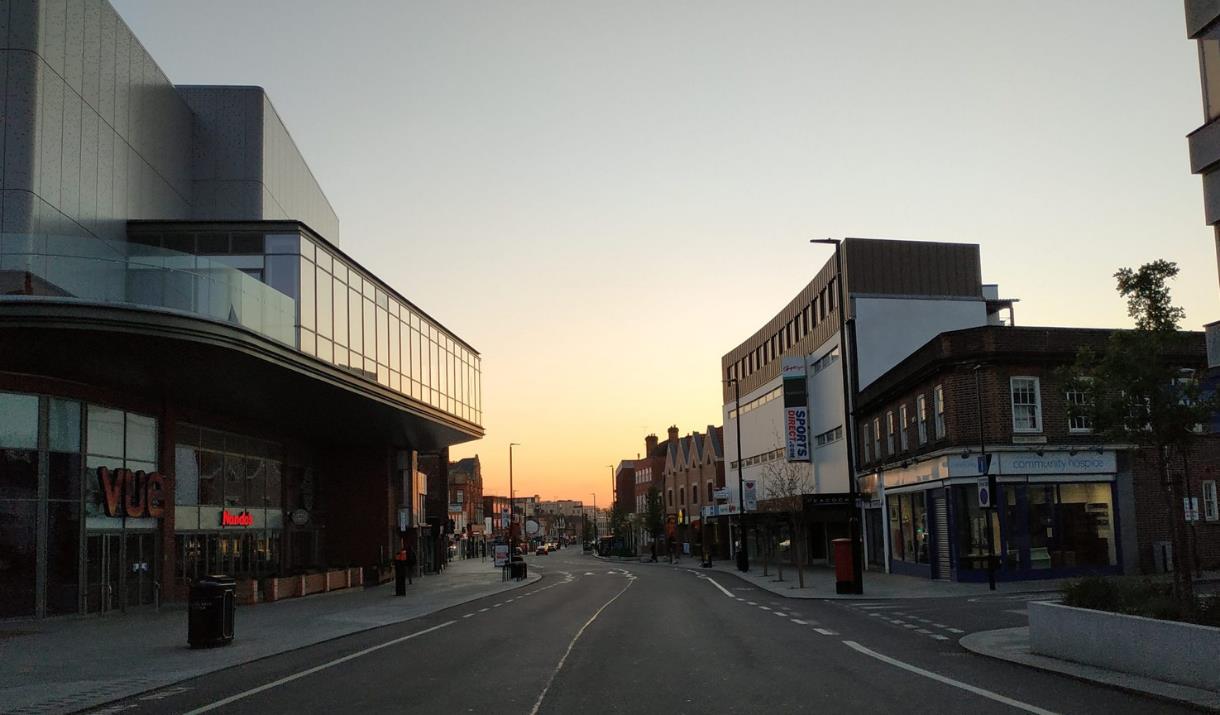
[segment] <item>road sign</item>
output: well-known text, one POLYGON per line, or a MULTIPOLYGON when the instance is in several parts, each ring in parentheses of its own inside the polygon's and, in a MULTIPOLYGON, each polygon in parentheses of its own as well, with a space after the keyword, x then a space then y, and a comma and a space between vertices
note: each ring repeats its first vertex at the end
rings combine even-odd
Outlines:
POLYGON ((528 520, 526 523, 526 533, 531 536, 537 534, 539 531, 540 527, 539 523, 533 520, 528 520))
POLYGON ((978 477, 978 504, 980 508, 991 508, 992 497, 988 477, 978 477))

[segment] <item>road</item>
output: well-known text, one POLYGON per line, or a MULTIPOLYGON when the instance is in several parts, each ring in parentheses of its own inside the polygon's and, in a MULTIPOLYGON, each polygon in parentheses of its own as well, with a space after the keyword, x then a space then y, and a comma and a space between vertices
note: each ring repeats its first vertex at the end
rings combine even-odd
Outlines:
POLYGON ((94 711, 141 715, 157 713, 403 712, 590 713, 776 713, 830 711, 837 713, 1157 713, 1188 712, 1168 704, 968 653, 955 642, 964 632, 1023 624, 1024 596, 896 601, 791 601, 754 588, 729 573, 658 564, 612 563, 566 549, 529 561, 545 578, 530 586, 392 626, 345 637, 223 671, 94 711))

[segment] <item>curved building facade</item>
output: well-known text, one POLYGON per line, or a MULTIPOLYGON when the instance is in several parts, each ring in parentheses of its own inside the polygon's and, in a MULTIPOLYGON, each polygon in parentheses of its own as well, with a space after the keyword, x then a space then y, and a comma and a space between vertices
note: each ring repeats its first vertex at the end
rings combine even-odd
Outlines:
POLYGON ((183 597, 191 581, 208 572, 235 575, 251 600, 278 579, 336 569, 376 579, 402 544, 427 549, 438 516, 425 513, 426 480, 419 463, 447 464, 447 447, 483 436, 479 352, 340 249, 337 217, 263 90, 255 87, 179 87, 171 84, 109 4, 12 0, 0 51, 5 87, 0 202, 0 583, 0 618, 126 610, 183 597))

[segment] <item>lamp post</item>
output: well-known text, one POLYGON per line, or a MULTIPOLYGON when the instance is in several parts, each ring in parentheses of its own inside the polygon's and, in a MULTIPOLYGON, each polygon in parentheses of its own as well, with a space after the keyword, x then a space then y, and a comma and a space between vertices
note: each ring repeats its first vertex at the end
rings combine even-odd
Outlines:
POLYGON ((509 537, 510 555, 513 542, 513 527, 516 519, 514 499, 513 478, 513 446, 521 446, 520 443, 509 443, 509 471, 510 485, 509 504, 510 508, 509 537))
POLYGON ((852 567, 852 593, 863 594, 862 572, 863 572, 859 507, 857 500, 855 451, 854 394, 852 389, 851 368, 856 362, 854 346, 849 346, 847 331, 844 277, 842 271, 842 243, 840 239, 829 238, 825 239, 811 239, 810 243, 834 245, 835 274, 842 369, 846 447, 847 451, 848 485, 850 504, 849 521, 852 567))
POLYGON ((988 485, 989 507, 987 511, 988 575, 989 590, 994 591, 996 587, 996 558, 994 533, 992 523, 995 514, 997 496, 996 491, 996 477, 991 474, 989 456, 986 450, 983 413, 983 402, 980 384, 980 374, 983 364, 975 364, 973 370, 975 382, 978 416, 978 425, 980 445, 979 467, 980 475, 986 477, 988 485))
POLYGON ((596 550, 597 540, 597 520, 596 493, 591 493, 593 500, 593 545, 596 550))
POLYGON ((737 459, 739 506, 737 522, 737 529, 740 542, 736 555, 738 571, 748 572, 749 564, 746 532, 744 528, 744 494, 743 461, 741 449, 741 418, 739 382, 737 378, 729 378, 721 382, 731 383, 734 387, 736 440, 737 446, 737 459))

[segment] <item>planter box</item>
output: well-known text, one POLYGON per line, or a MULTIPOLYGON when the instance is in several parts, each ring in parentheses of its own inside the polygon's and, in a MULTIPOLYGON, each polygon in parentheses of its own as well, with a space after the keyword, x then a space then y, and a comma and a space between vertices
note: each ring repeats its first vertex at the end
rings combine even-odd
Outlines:
POLYGON ((306 595, 323 592, 326 587, 326 573, 315 573, 300 576, 300 589, 298 595, 306 595))
POLYGON ((1033 653, 1213 691, 1220 691, 1220 628, 1111 613, 1044 602, 1030 602, 1028 606, 1030 629, 1030 646, 1033 653))
POLYGON ((235 584, 236 588, 236 603, 244 605, 251 605, 260 602, 259 585, 257 580, 253 579, 238 579, 235 584))

